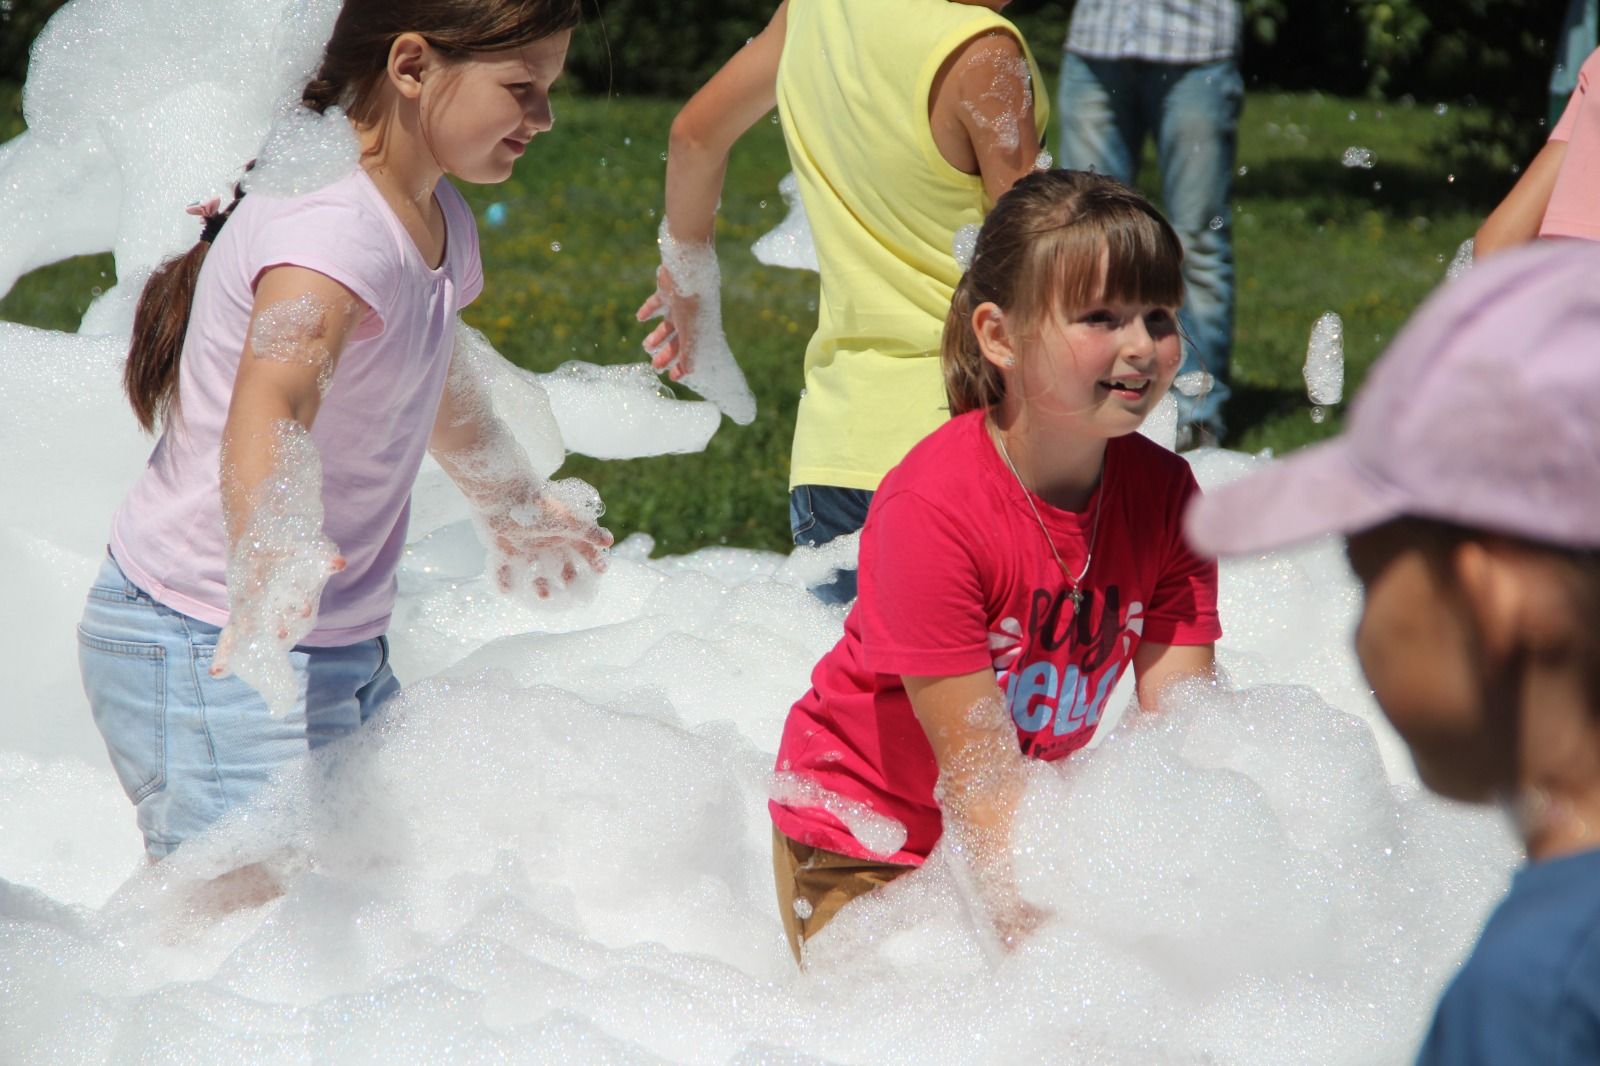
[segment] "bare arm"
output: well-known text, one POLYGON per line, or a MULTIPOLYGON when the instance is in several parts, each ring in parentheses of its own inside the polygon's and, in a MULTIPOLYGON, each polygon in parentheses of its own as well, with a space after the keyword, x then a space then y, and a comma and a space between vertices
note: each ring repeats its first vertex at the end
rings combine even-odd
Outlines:
POLYGON ((981 175, 988 198, 994 201, 1034 167, 1040 149, 1036 131, 1035 86, 1019 40, 1007 33, 991 33, 970 39, 947 58, 935 80, 930 102, 930 122, 936 143, 947 162, 965 173, 981 175))
POLYGON ((1006 949, 1015 947, 1046 918, 1045 912, 1021 899, 1011 865, 1012 829, 1018 805, 1026 786, 1026 765, 1012 721, 990 669, 951 677, 903 677, 903 682, 919 722, 926 733, 940 769, 936 794, 944 817, 944 828, 975 879, 974 890, 1006 949))
POLYGON ((1174 645, 1142 642, 1134 654, 1132 665, 1135 671, 1137 696, 1140 707, 1148 711, 1159 710, 1166 690, 1176 683, 1193 678, 1212 679, 1215 675, 1215 653, 1213 644, 1195 645, 1174 645))
POLYGON ((277 267, 265 273, 257 285, 249 335, 236 375, 223 438, 224 470, 222 480, 223 503, 230 543, 237 538, 253 510, 252 494, 273 469, 272 443, 275 423, 289 419, 310 430, 319 410, 324 388, 335 370, 348 335, 359 322, 366 306, 342 285, 319 273, 299 267, 277 267))
POLYGON ((776 104, 777 72, 785 38, 787 0, 783 0, 766 27, 732 58, 682 107, 671 128, 666 175, 666 215, 669 232, 681 242, 711 242, 716 211, 721 195, 729 154, 734 143, 776 104))
POLYGON ((729 61, 685 105, 672 124, 667 162, 665 215, 659 235, 662 257, 655 290, 635 313, 640 322, 660 315, 663 320, 642 342, 655 368, 695 389, 739 423, 748 424, 755 416, 755 399, 726 342, 720 316, 720 274, 714 247, 715 214, 723 187, 729 153, 736 140, 775 105, 777 73, 785 39, 787 0, 783 0, 767 26, 729 61))
POLYGON ((1474 257, 1480 259, 1494 252, 1536 239, 1567 149, 1566 141, 1548 141, 1535 157, 1508 195, 1496 206, 1477 231, 1474 243, 1474 257))

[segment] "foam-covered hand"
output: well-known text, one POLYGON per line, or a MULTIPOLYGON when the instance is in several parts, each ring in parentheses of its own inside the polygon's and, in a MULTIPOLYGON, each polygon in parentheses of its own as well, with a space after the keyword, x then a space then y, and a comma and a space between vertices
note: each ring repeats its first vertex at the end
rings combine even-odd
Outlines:
POLYGON ((580 602, 593 596, 596 576, 606 569, 606 553, 613 541, 611 534, 597 523, 603 508, 596 490, 578 478, 545 483, 529 501, 474 510, 474 520, 489 554, 487 567, 500 591, 533 605, 580 602))
POLYGON ((711 401, 738 424, 749 424, 755 417, 755 399, 728 345, 721 325, 720 298, 720 272, 713 244, 679 241, 671 236, 664 221, 658 238, 663 262, 657 274, 657 289, 636 312, 640 322, 659 316, 664 319, 645 339, 644 346, 651 356, 652 365, 711 401))

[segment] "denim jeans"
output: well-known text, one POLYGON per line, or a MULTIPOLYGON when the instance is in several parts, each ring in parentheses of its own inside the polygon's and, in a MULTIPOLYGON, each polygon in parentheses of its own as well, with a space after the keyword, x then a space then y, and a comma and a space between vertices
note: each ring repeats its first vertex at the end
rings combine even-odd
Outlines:
POLYGON ((209 673, 220 628, 162 606, 129 580, 109 556, 90 589, 78 635, 82 678, 91 709, 121 783, 134 804, 149 856, 160 859, 253 795, 277 767, 354 731, 401 688, 388 665, 388 643, 383 637, 339 648, 298 647, 288 652, 303 692, 295 710, 282 718, 272 716, 257 691, 236 677, 214 678, 209 673))
MULTIPOLYGON (((820 547, 838 537, 860 530, 864 524, 873 492, 832 486, 800 485, 790 492, 790 518, 793 541, 796 546, 820 547)), ((812 588, 812 593, 823 602, 833 604, 848 603, 857 597, 857 571, 851 569, 838 571, 832 582, 812 588)))
POLYGON ((1146 135, 1155 137, 1165 211, 1185 248, 1184 275, 1187 293, 1179 321, 1189 340, 1180 373, 1203 369, 1213 375, 1212 389, 1201 399, 1177 395, 1181 423, 1199 423, 1222 439, 1226 428, 1220 411, 1228 398, 1234 309, 1234 265, 1231 238, 1231 190, 1244 83, 1233 60, 1191 65, 1128 60, 1100 60, 1065 54, 1058 93, 1061 118, 1060 165, 1096 171, 1130 184, 1135 178, 1146 135))

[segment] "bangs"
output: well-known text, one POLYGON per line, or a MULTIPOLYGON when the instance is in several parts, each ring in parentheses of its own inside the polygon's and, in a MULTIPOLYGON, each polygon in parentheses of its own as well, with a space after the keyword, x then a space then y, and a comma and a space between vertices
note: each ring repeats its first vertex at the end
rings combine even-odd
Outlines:
POLYGON ((1036 281, 1019 294, 1023 316, 1034 323, 1055 310, 1077 311, 1101 302, 1180 307, 1184 297, 1181 242, 1164 218, 1125 200, 1087 220, 1072 220, 1036 233, 1025 244, 1037 258, 1025 274, 1036 281))

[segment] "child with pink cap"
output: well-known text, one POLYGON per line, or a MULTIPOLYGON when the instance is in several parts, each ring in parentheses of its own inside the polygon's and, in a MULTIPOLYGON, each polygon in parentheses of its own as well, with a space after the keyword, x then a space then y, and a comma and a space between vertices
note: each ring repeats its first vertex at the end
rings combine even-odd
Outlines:
POLYGON ((1330 532, 1345 535, 1350 563, 1366 594, 1355 649, 1380 706, 1409 746, 1423 783, 1448 798, 1503 804, 1514 817, 1529 858, 1440 1003, 1418 1061, 1425 1064, 1588 1063, 1600 1061, 1600 678, 1600 286, 1600 249, 1585 245, 1521 248, 1493 258, 1427 301, 1372 370, 1342 435, 1196 500, 1186 520, 1191 543, 1205 554, 1256 554, 1330 532))

